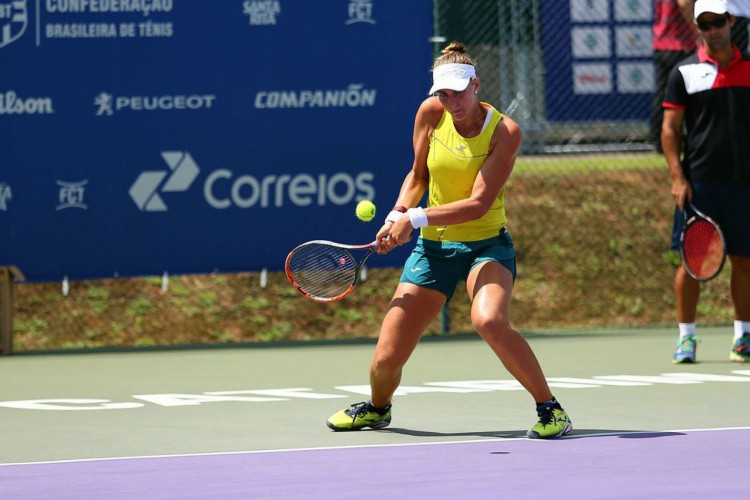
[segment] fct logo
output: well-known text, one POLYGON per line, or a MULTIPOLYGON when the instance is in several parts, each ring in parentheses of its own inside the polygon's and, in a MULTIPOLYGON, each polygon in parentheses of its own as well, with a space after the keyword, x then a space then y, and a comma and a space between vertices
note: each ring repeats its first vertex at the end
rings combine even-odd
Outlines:
POLYGON ((345 21, 345 25, 360 23, 376 24, 376 20, 373 17, 373 0, 349 0, 348 13, 349 19, 345 21))
POLYGON ((89 209, 87 205, 84 201, 85 191, 85 187, 88 182, 88 178, 81 181, 72 182, 57 180, 57 184, 59 187, 58 205, 56 206, 56 210, 62 210, 70 208, 76 208, 85 210, 89 209))
POLYGON ((163 159, 169 168, 169 171, 150 171, 142 172, 131 187, 129 191, 130 196, 141 211, 149 212, 164 211, 168 209, 159 193, 168 192, 179 192, 188 190, 200 171, 190 154, 186 151, 169 151, 161 153, 163 159))
POLYGON ((27 0, 0 0, 0 49, 12 43, 20 38, 26 30, 28 25, 28 17, 27 0))

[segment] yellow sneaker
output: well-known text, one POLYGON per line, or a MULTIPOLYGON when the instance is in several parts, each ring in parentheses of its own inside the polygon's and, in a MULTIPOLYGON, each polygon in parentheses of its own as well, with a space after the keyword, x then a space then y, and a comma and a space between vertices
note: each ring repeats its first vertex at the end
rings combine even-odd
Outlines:
POLYGON ((375 429, 383 428, 389 425, 391 421, 391 407, 390 403, 383 411, 375 411, 369 401, 354 404, 332 415, 327 421, 327 426, 334 431, 345 431, 360 430, 367 427, 375 429))
POLYGON ((543 406, 537 410, 539 420, 527 433, 527 438, 538 439, 557 438, 569 433, 573 428, 571 420, 566 413, 558 403, 543 406))

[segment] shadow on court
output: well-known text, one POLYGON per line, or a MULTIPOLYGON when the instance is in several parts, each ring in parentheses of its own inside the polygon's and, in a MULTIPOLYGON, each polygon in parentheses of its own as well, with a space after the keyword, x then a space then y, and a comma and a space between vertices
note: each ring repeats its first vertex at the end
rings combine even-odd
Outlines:
MULTIPOLYGON (((417 437, 434 437, 439 438, 443 437, 458 438, 478 438, 501 439, 517 439, 526 438, 526 430, 494 432, 490 431, 445 433, 437 432, 430 432, 408 429, 390 427, 386 429, 370 430, 364 430, 363 432, 393 433, 417 437)), ((682 432, 662 432, 658 431, 652 432, 637 430, 579 429, 575 429, 572 433, 566 436, 564 440, 604 437, 617 437, 629 439, 648 439, 684 435, 682 432)))

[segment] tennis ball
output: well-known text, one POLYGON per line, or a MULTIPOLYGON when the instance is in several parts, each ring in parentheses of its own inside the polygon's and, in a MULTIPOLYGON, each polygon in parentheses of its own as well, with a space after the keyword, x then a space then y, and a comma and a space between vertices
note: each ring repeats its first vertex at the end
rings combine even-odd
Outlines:
POLYGON ((363 200, 358 203, 356 207, 356 214, 359 219, 363 221, 367 222, 373 219, 376 213, 376 207, 371 201, 367 200, 363 200))

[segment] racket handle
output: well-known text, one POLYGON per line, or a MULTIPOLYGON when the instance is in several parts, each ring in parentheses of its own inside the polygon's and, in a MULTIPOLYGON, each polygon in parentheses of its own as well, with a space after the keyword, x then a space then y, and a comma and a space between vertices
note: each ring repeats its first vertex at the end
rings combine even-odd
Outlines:
MULTIPOLYGON (((377 249, 377 241, 378 240, 374 241, 370 244, 370 247, 373 251, 377 249)), ((386 239, 390 239, 390 236, 387 236, 386 239)))

